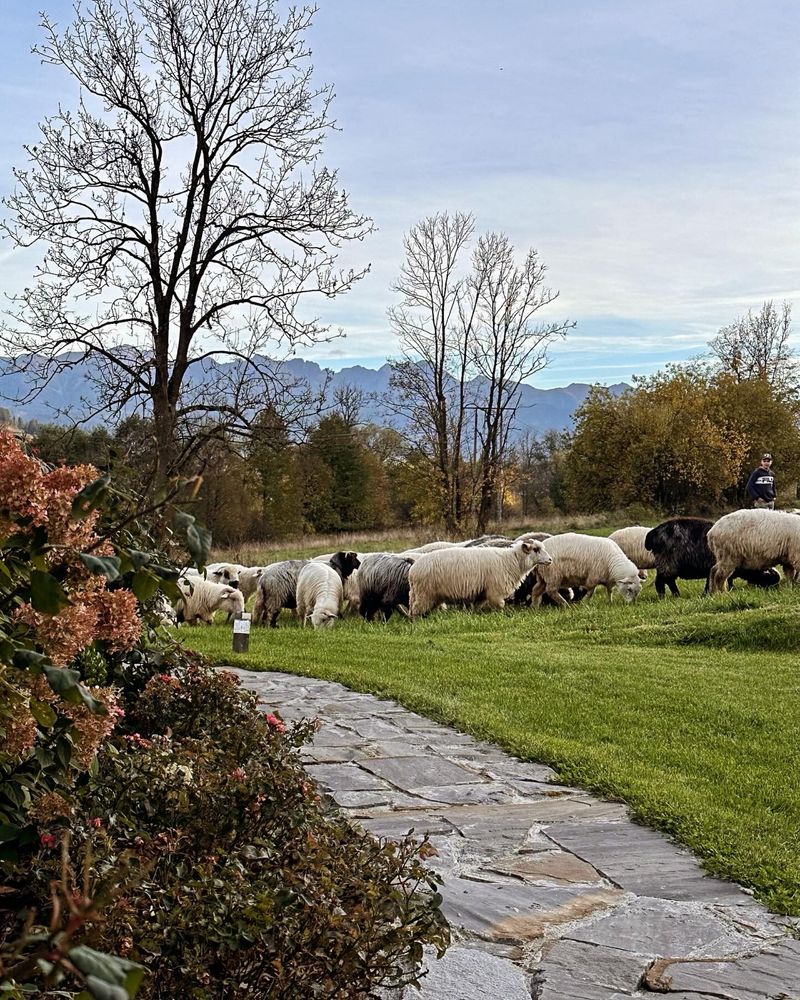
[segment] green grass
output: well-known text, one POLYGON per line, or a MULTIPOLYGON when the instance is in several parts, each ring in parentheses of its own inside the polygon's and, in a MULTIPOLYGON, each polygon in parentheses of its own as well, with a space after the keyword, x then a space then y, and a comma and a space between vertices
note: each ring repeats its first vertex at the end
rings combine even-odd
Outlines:
POLYGON ((684 585, 685 598, 657 602, 650 585, 632 608, 599 597, 567 612, 512 609, 501 613, 440 613, 413 624, 397 616, 384 626, 347 618, 323 634, 299 627, 285 612, 278 630, 254 629, 249 654, 231 654, 231 626, 182 629, 185 644, 208 655, 213 661, 257 669, 276 669, 339 681, 355 689, 388 696, 432 718, 497 743, 518 756, 552 764, 563 780, 628 803, 636 817, 694 849, 710 872, 740 881, 777 912, 800 915, 800 707, 797 652, 800 647, 800 591, 760 592, 743 587, 732 594, 703 599, 699 584, 684 585))

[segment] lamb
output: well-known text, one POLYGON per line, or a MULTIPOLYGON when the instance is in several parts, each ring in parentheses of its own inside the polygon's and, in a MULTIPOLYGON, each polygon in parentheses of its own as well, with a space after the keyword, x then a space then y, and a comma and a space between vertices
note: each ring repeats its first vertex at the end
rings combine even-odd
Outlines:
POLYGON ((406 557, 385 553, 365 555, 357 574, 359 593, 359 611, 366 621, 370 621, 380 612, 386 621, 398 607, 409 607, 409 571, 415 561, 414 557, 406 557))
POLYGON ((800 519, 792 513, 760 509, 736 511, 720 518, 708 531, 707 541, 715 561, 710 573, 708 590, 712 593, 722 590, 727 580, 738 568, 744 570, 764 570, 780 564, 788 584, 793 585, 800 570, 800 519))
POLYGON ((536 568, 538 579, 532 593, 532 603, 539 607, 545 594, 559 607, 567 607, 567 601, 559 594, 559 590, 565 588, 582 588, 592 593, 597 586, 606 586, 610 600, 614 586, 627 603, 633 602, 640 592, 642 584, 635 565, 615 542, 610 539, 570 532, 554 536, 546 540, 547 551, 552 557, 552 564, 536 568))
POLYGON ((198 575, 185 574, 178 578, 177 584, 182 595, 175 605, 178 622, 203 621, 212 625, 215 611, 226 611, 230 615, 244 612, 244 597, 238 589, 204 579, 198 575))
MULTIPOLYGON (((715 560, 708 543, 707 535, 715 522, 708 519, 693 517, 674 517, 663 522, 649 531, 645 538, 645 546, 652 554, 656 572, 655 587, 658 598, 663 598, 667 586, 674 597, 681 596, 676 582, 677 578, 707 580, 715 560)), ((767 588, 777 585, 781 579, 775 569, 753 570, 737 567, 728 579, 728 586, 732 586, 734 578, 740 577, 752 585, 767 588)))
POLYGON ((644 526, 637 525, 619 529, 611 533, 608 537, 617 543, 626 555, 639 569, 639 575, 642 580, 647 580, 647 570, 655 567, 653 555, 645 548, 645 539, 650 529, 644 526))
POLYGON ((511 549, 485 548, 481 547, 430 552, 417 559, 409 571, 410 602, 409 606, 412 619, 424 615, 440 604, 465 602, 486 605, 493 608, 502 608, 507 597, 515 591, 519 583, 535 565, 550 565, 551 557, 540 542, 517 542, 511 549))
POLYGON ((276 562, 264 568, 257 584, 257 595, 253 610, 253 622, 268 622, 271 628, 276 626, 278 616, 282 608, 296 609, 296 595, 298 575, 308 560, 296 559, 276 562))

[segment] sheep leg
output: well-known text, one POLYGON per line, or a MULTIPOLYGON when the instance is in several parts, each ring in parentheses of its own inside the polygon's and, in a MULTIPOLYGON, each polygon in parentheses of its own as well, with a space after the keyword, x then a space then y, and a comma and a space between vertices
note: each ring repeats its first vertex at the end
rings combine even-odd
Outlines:
POLYGON ((539 576, 531 592, 531 605, 537 607, 541 606, 542 599, 547 589, 546 584, 539 576))
POLYGON ((798 570, 792 565, 788 563, 781 564, 785 579, 789 586, 793 586, 797 581, 798 570))
POLYGON ((709 578, 709 592, 713 594, 723 591, 728 577, 734 572, 737 567, 723 561, 719 561, 714 564, 711 570, 709 578))
POLYGON ((547 590, 547 595, 559 609, 569 608, 570 607, 569 603, 562 596, 557 589, 547 590))

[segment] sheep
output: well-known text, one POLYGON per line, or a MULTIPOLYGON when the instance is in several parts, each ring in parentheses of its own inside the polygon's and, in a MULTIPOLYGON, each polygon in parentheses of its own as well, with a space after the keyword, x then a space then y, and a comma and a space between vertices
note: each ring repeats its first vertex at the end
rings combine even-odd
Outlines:
POLYGON ((528 532, 517 536, 516 541, 529 541, 533 540, 540 541, 544 541, 549 538, 553 537, 551 533, 545 532, 528 532))
MULTIPOLYGON (((645 538, 645 546, 652 554, 656 571, 655 588, 660 600, 665 594, 666 586, 675 598, 681 595, 676 583, 677 578, 688 579, 703 579, 707 581, 715 560, 708 543, 707 535, 715 522, 708 519, 693 517, 674 517, 663 522, 649 531, 645 538)), ((751 585, 766 588, 777 585, 781 579, 774 569, 754 570, 737 567, 728 579, 728 587, 732 586, 735 578, 740 577, 751 585)))
POLYGON ((379 611, 385 620, 389 619, 396 608, 409 606, 409 571, 416 558, 385 553, 365 555, 357 574, 359 593, 359 611, 366 621, 371 621, 379 611))
POLYGON ((513 541, 510 539, 506 539, 506 536, 495 534, 485 534, 476 538, 468 540, 460 544, 464 547, 472 547, 489 545, 499 540, 504 540, 513 541))
POLYGON ((198 619, 212 625, 215 612, 223 610, 230 614, 241 614, 244 610, 244 598, 241 591, 230 586, 216 583, 193 574, 185 574, 178 578, 177 584, 182 594, 175 605, 177 621, 191 623, 198 619))
POLYGON ((296 594, 297 613, 304 625, 310 619, 314 628, 332 627, 340 614, 343 595, 342 577, 329 563, 310 561, 304 565, 298 576, 296 594))
POLYGON ((240 573, 246 568, 238 564, 220 562, 206 565, 203 576, 212 582, 237 588, 239 587, 239 581, 240 573))
POLYGON ((619 529, 611 533, 608 537, 617 543, 626 555, 639 568, 639 575, 642 580, 647 580, 647 570, 655 567, 653 556, 646 548, 644 542, 646 536, 650 529, 644 526, 637 525, 619 529))
POLYGON ((475 547, 484 548, 511 548, 517 540, 501 536, 498 536, 481 542, 475 547))
POLYGON ((730 576, 738 570, 764 570, 780 564, 789 585, 793 585, 800 570, 800 520, 793 513, 761 509, 737 510, 720 518, 708 531, 707 541, 715 561, 708 578, 708 589, 712 593, 722 590, 730 576))
POLYGON ((610 539, 575 533, 567 533, 554 536, 546 540, 547 551, 552 557, 552 564, 537 568, 537 580, 532 593, 532 603, 538 607, 546 593, 559 607, 567 607, 567 601, 559 594, 559 590, 565 588, 582 588, 592 593, 597 586, 606 586, 610 600, 614 586, 627 603, 633 602, 640 592, 642 584, 635 565, 615 542, 610 539))
POLYGON ((410 551, 421 553, 426 553, 453 548, 460 548, 464 547, 464 543, 459 542, 441 541, 434 541, 416 547, 410 551))
POLYGON ((307 560, 296 559, 276 562, 264 568, 257 584, 257 595, 253 610, 253 622, 268 622, 271 628, 276 626, 278 616, 282 608, 296 610, 296 598, 297 580, 300 572, 307 560))
POLYGON ((430 552, 417 559, 409 571, 410 598, 409 603, 411 618, 427 614, 442 602, 459 602, 482 603, 493 608, 502 608, 507 597, 513 593, 520 582, 535 565, 549 565, 551 558, 540 542, 518 542, 511 549, 477 548, 430 552))

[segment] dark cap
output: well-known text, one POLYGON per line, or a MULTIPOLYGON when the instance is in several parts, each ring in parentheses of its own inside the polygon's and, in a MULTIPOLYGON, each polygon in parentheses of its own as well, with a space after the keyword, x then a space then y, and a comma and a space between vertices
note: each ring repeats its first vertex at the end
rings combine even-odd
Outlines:
POLYGON ((767 460, 772 461, 773 457, 771 453, 765 453, 763 454, 762 455, 762 461, 767 460))

